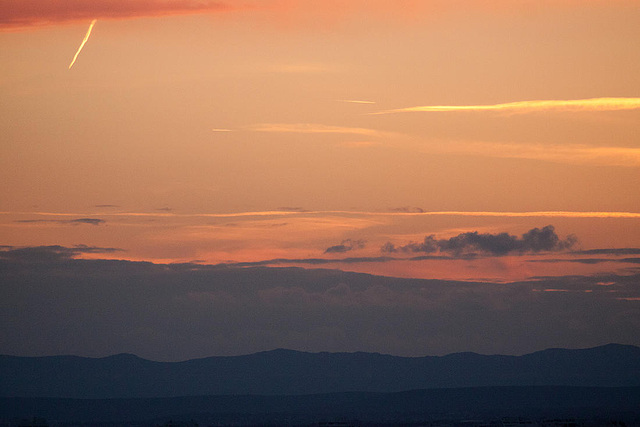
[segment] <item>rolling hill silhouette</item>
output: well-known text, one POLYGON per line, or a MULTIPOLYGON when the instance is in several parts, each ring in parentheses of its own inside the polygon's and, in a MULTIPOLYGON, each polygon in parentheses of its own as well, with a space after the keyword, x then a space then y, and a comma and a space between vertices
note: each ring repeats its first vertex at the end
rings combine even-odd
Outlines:
POLYGON ((187 396, 236 395, 299 395, 348 392, 397 392, 422 389, 511 386, 636 387, 640 386, 640 347, 611 344, 582 350, 550 349, 521 356, 483 355, 472 353, 457 353, 439 357, 399 357, 374 353, 311 353, 280 349, 242 356, 214 357, 177 362, 153 362, 126 353, 103 358, 87 358, 72 356, 34 357, 0 356, 0 396, 93 399, 118 398, 161 398, 187 396))

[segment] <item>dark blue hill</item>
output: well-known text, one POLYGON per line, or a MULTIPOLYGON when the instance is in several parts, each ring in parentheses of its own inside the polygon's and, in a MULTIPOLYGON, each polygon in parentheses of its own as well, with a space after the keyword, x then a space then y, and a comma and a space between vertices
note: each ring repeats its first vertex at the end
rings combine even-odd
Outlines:
POLYGON ((640 386, 640 347, 611 344, 605 346, 580 350, 551 349, 522 356, 481 355, 472 353, 460 353, 439 357, 398 357, 373 353, 308 353, 281 349, 242 356, 205 358, 179 362, 155 362, 124 354, 101 358, 85 358, 72 356, 30 357, 0 356, 0 396, 31 397, 98 398, 168 397, 206 395, 294 395, 358 391, 375 392, 395 392, 415 389, 502 386, 552 386, 613 387, 640 386))

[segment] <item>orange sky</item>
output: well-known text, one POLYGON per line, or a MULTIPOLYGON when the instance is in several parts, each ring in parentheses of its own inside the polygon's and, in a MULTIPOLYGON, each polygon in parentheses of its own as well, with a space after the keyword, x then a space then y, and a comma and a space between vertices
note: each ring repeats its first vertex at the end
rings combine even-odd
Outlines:
MULTIPOLYGON (((0 0, 0 103, 0 246, 83 245, 124 249, 107 257, 168 262, 226 262, 383 256, 380 249, 387 241, 400 246, 432 234, 442 240, 469 232, 518 235, 552 224, 560 238, 575 234, 581 249, 640 248, 640 48, 640 1, 439 1, 341 0, 322 1, 0 0), (327 254, 324 250, 348 240, 365 242, 341 254, 327 254), (70 64, 94 18, 96 24, 71 70, 70 64)), ((530 262, 533 257, 572 257, 557 253, 487 256, 474 260, 438 260, 324 264, 320 266, 406 277, 518 279, 542 274, 591 273, 628 270, 634 266, 614 261, 595 264, 530 262)))

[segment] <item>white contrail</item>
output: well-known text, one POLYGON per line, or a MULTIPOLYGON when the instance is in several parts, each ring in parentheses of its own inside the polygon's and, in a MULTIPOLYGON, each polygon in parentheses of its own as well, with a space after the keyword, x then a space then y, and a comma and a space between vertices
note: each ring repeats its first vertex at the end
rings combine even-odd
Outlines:
POLYGON ((74 64, 75 63, 77 58, 90 36, 92 30, 94 26, 97 21, 95 18, 91 23, 82 42, 74 56, 68 68, 69 69, 71 69, 74 64))

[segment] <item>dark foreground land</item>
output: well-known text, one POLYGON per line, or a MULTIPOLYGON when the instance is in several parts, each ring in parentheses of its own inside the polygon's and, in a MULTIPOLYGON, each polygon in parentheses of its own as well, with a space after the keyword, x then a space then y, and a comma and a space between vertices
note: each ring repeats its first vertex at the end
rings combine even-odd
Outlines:
POLYGON ((591 387, 536 386, 532 387, 487 387, 419 390, 393 393, 352 392, 291 396, 213 396, 161 398, 109 399, 23 398, 16 397, 0 398, 0 425, 11 426, 28 425, 24 420, 31 420, 31 424, 63 425, 144 426, 180 425, 184 426, 235 425, 317 425, 341 427, 351 425, 465 425, 544 425, 551 426, 640 425, 640 387, 591 387))
POLYGON ((36 425, 62 426, 267 425, 321 425, 334 427, 376 425, 493 425, 596 426, 601 425, 640 426, 640 347, 611 344, 590 349, 576 350, 552 349, 521 356, 487 356, 471 353, 460 353, 439 357, 406 358, 370 353, 309 353, 278 349, 244 356, 216 357, 179 362, 155 362, 124 354, 95 359, 69 356, 29 357, 0 356, 0 427, 36 425))

